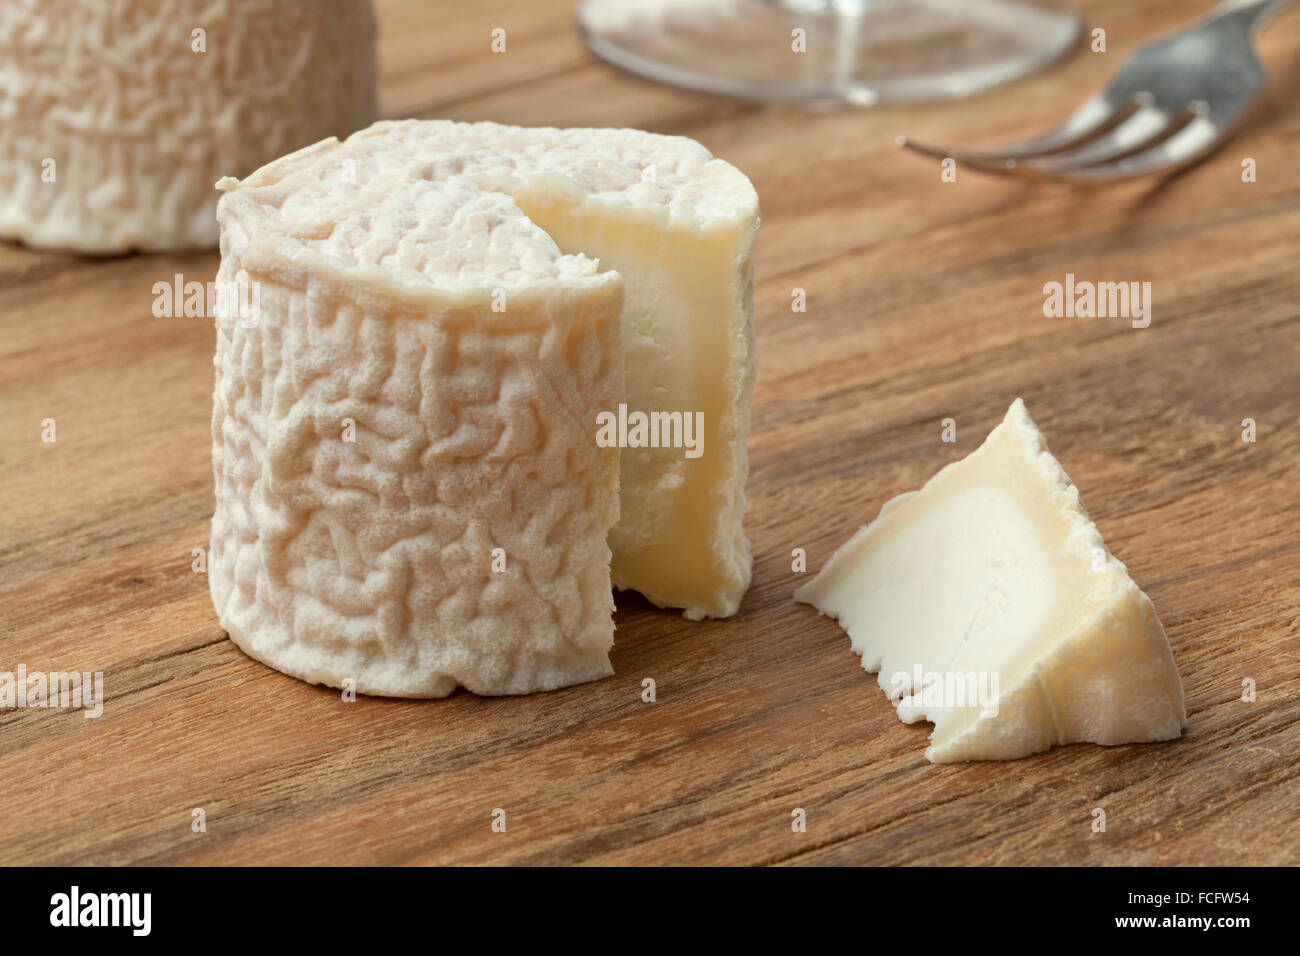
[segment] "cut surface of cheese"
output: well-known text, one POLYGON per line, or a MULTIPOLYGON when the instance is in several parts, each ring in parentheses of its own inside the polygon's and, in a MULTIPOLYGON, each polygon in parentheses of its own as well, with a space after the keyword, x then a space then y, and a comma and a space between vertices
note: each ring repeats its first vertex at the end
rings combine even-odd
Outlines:
POLYGON ((1164 630, 1151 603, 1108 549, 1080 503, 1078 494, 1018 398, 978 450, 943 469, 922 488, 887 501, 876 520, 858 531, 794 597, 839 620, 866 670, 874 672, 904 722, 929 721, 935 725, 926 755, 933 762, 1018 758, 1071 742, 1114 744, 1176 739, 1186 723, 1182 686, 1164 630))
POLYGON ((525 693, 608 676, 613 582, 692 616, 733 614, 749 581, 750 553, 741 529, 753 360, 751 262, 758 203, 748 179, 692 141, 629 130, 571 130, 403 120, 376 124, 343 142, 323 140, 237 180, 219 182, 223 258, 217 286, 247 284, 261 290, 257 322, 218 309, 213 430, 216 498, 209 577, 221 624, 249 654, 307 680, 337 685, 350 676, 363 693, 441 697, 460 685, 482 694, 525 693), (703 413, 702 455, 692 458, 680 447, 609 447, 597 442, 599 415, 619 410, 703 413))
POLYGON ((222 175, 248 173, 276 157, 330 135, 346 135, 376 119, 375 28, 369 0, 320 0, 308 4, 273 0, 120 0, 108 4, 75 0, 11 0, 0 5, 0 238, 42 247, 98 254, 216 247, 214 182, 222 175))

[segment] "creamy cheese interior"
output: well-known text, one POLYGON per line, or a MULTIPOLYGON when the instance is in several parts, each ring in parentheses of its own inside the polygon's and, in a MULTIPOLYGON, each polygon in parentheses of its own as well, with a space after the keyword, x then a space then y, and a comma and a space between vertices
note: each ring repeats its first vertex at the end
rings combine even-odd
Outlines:
POLYGON ((1181 686, 1163 632, 1147 599, 1108 550, 1081 506, 1076 492, 1017 399, 1006 419, 971 456, 940 471, 922 490, 891 499, 873 523, 859 531, 795 597, 836 618, 851 637, 852 648, 898 705, 902 721, 933 721, 931 759, 975 759, 982 756, 1017 756, 1076 739, 1109 742, 1176 737, 1183 719, 1181 686))
POLYGON ((623 326, 628 410, 703 413, 703 455, 688 459, 681 448, 623 448, 620 455, 621 518, 610 534, 613 582, 621 588, 634 588, 658 604, 690 608, 720 608, 719 581, 733 580, 742 572, 737 559, 748 554, 739 519, 744 500, 730 500, 743 464, 743 449, 737 449, 737 377, 744 369, 735 359, 736 337, 744 326, 753 228, 748 224, 704 234, 621 217, 526 187, 512 194, 522 211, 567 253, 583 253, 599 260, 601 269, 615 269, 624 281, 623 326), (711 540, 721 539, 717 547, 700 548, 702 531, 711 540))

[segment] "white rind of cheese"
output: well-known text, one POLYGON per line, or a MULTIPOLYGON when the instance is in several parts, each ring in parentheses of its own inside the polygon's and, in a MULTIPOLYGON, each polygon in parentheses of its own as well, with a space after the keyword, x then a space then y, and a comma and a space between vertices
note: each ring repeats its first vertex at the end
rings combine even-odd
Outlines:
POLYGON ((973 454, 940 470, 920 491, 902 494, 884 504, 877 519, 854 535, 794 597, 839 620, 866 670, 874 672, 904 722, 929 721, 935 724, 926 758, 937 763, 1022 757, 1064 744, 1086 742, 1109 745, 1174 739, 1187 724, 1182 686, 1164 630, 1152 604, 1109 550, 1019 398, 1001 422, 973 454), (968 692, 996 674, 996 706, 968 692))
POLYGON ((95 254, 213 248, 218 242, 213 183, 221 175, 248 173, 276 157, 330 135, 345 135, 372 122, 377 116, 373 17, 369 0, 318 0, 312 3, 286 3, 281 0, 124 0, 108 3, 79 0, 9 0, 0 6, 0 236, 34 246, 95 254), (205 52, 195 52, 192 31, 202 29, 205 52))
POLYGON ((249 654, 303 679, 337 686, 351 676, 362 693, 441 697, 461 685, 480 694, 527 693, 607 676, 612 635, 611 560, 615 582, 694 615, 733 613, 749 581, 750 555, 741 528, 753 355, 750 289, 756 198, 743 175, 690 140, 623 130, 523 129, 489 123, 380 122, 345 141, 322 140, 238 180, 222 179, 220 284, 253 283, 260 289, 260 320, 251 328, 233 312, 218 311, 213 428, 216 499, 208 576, 221 624, 249 654), (621 451, 596 445, 597 414, 622 402, 633 408, 705 411, 705 454, 691 461, 678 449, 626 449, 621 451), (356 422, 356 444, 340 439, 344 418, 356 422), (495 547, 504 548, 508 571, 491 570, 495 547))

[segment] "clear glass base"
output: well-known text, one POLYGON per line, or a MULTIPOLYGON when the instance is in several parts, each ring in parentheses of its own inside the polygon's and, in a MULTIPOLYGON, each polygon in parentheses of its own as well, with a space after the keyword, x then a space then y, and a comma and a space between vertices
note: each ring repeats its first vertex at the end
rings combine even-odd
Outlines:
POLYGON ((1067 0, 584 0, 577 16, 584 41, 596 55, 625 70, 654 81, 693 90, 757 100, 820 106, 867 106, 968 96, 1020 77, 1052 62, 1074 46, 1082 25, 1077 8, 1067 0))

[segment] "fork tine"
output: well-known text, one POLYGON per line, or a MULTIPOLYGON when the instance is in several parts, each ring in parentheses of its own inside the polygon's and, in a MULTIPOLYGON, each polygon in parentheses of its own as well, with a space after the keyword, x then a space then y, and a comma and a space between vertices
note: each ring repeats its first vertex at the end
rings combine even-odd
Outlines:
POLYGON ((1026 164, 1042 171, 1067 171, 1114 161, 1126 155, 1138 153, 1169 134, 1175 123, 1186 115, 1172 116, 1160 110, 1144 105, 1123 122, 1104 134, 1079 147, 1049 156, 1029 160, 1026 164))
MULTIPOLYGON (((960 161, 963 166, 987 174, 1025 179, 1047 179, 1048 175, 1038 172, 1032 165, 1019 163, 1014 159, 1009 159, 998 162, 994 162, 981 159, 962 158, 960 161)), ((949 158, 951 154, 937 152, 929 155, 949 158)))
MULTIPOLYGON (((1044 180, 1081 185, 1107 183, 1163 171, 1169 171, 1193 164, 1210 152, 1219 137, 1219 128, 1199 112, 1193 110, 1191 120, 1163 139, 1169 128, 1168 121, 1157 131, 1153 120, 1143 120, 1141 127, 1125 140, 1129 145, 1121 150, 1121 140, 1109 139, 1111 150, 1097 149, 1087 162, 1070 162, 1054 163, 1044 159, 991 161, 979 158, 958 159, 963 165, 984 173, 1033 180, 1044 180), (1135 134, 1142 128, 1151 134, 1140 138, 1135 134), (1156 145, 1142 148, 1154 140, 1156 145)), ((932 154, 946 158, 953 154, 937 152, 932 154)), ((1075 156, 1068 152, 1062 158, 1075 156)))
POLYGON ((953 158, 959 161, 974 161, 1001 164, 1010 159, 1021 159, 1044 155, 1079 146, 1121 124, 1140 108, 1135 104, 1127 103, 1116 106, 1099 94, 1086 101, 1059 125, 1043 135, 1001 148, 980 150, 949 149, 912 140, 906 137, 898 137, 899 145, 935 158, 953 158))
POLYGON ((1078 185, 1094 185, 1114 182, 1160 172, 1171 172, 1194 164, 1207 156, 1220 141, 1219 129, 1209 120, 1202 116, 1196 116, 1179 131, 1153 148, 1106 163, 1078 169, 1055 171, 1037 169, 1035 176, 1078 185))

